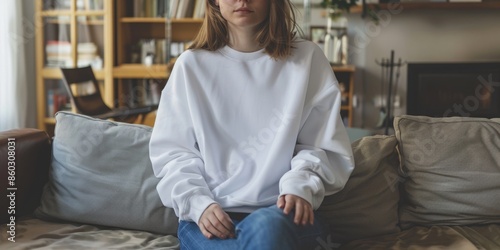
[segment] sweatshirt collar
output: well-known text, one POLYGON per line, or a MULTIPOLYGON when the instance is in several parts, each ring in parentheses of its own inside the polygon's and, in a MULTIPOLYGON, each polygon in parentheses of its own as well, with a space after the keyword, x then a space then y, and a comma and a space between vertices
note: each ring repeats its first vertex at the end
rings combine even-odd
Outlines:
POLYGON ((222 54, 232 59, 234 59, 240 61, 245 61, 257 59, 266 55, 265 52, 264 48, 253 52, 241 52, 234 49, 226 45, 219 50, 222 54))

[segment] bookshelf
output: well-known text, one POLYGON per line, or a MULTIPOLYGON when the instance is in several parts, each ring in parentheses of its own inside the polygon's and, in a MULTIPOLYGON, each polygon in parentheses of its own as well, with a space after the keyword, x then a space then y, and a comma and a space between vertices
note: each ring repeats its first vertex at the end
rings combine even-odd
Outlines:
POLYGON ((113 69, 113 75, 117 89, 117 96, 122 97, 116 99, 116 105, 124 105, 134 96, 133 89, 137 89, 146 80, 154 80, 145 86, 148 91, 155 89, 162 90, 173 66, 173 61, 169 58, 174 58, 182 52, 189 42, 193 40, 201 27, 203 21, 199 6, 205 5, 203 0, 172 0, 168 1, 158 0, 121 0, 116 2, 116 41, 115 45, 116 63, 113 69), (160 87, 151 88, 153 82, 160 87), (152 55, 152 59, 147 60, 148 55, 152 55), (170 26, 169 40, 167 35, 170 26), (172 6, 165 6, 172 3, 172 6), (184 12, 180 13, 182 8, 184 12))
POLYGON ((341 92, 341 116, 345 125, 351 127, 353 126, 354 106, 353 100, 354 92, 354 81, 355 65, 344 65, 342 66, 333 66, 332 68, 339 83, 340 88, 341 92))
POLYGON ((113 56, 112 52, 113 42, 113 1, 109 0, 35 0, 36 51, 36 61, 37 115, 38 127, 52 134, 55 123, 54 112, 71 109, 69 94, 64 87, 59 67, 73 67, 81 65, 92 65, 96 73, 96 77, 101 83, 105 101, 110 104, 113 98, 112 75, 113 56))
MULTIPOLYGON (((149 91, 163 88, 173 64, 171 60, 159 60, 157 56, 149 65, 137 58, 132 58, 140 41, 165 39, 167 23, 164 11, 167 0, 32 0, 35 2, 36 52, 37 123, 39 128, 52 135, 55 123, 54 113, 60 110, 71 110, 69 95, 64 88, 59 67, 70 67, 92 65, 95 74, 100 83, 103 98, 108 106, 116 107, 133 103, 130 99, 132 95, 138 95, 138 90, 146 85, 149 91), (129 85, 133 85, 131 93, 129 85)), ((188 3, 184 14, 175 14, 175 18, 170 19, 171 35, 172 41, 178 48, 195 38, 203 21, 200 7, 203 0, 169 0, 178 4, 188 3)))

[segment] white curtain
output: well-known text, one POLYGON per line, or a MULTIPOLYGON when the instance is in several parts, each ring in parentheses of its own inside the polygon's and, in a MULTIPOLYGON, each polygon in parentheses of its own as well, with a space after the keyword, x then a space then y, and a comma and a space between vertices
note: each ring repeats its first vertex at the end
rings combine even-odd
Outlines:
POLYGON ((22 1, 16 0, 3 0, 0 9, 0 131, 17 128, 21 128, 26 126, 27 106, 27 88, 25 64, 24 49, 24 44, 27 38, 24 34, 23 28, 22 1))

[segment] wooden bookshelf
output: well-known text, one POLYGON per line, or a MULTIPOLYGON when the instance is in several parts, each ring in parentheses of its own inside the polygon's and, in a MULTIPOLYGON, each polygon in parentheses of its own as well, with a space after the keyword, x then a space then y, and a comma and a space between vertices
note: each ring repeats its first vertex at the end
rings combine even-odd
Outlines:
MULTIPOLYGON (((138 1, 130 0, 33 0, 35 4, 36 22, 36 71, 38 127, 52 135, 55 122, 53 114, 49 114, 48 93, 56 92, 63 95, 65 90, 62 84, 62 75, 58 66, 49 65, 47 51, 48 41, 58 41, 62 39, 69 42, 69 51, 66 56, 74 68, 78 63, 78 45, 87 34, 93 38, 90 42, 95 43, 102 59, 102 67, 93 69, 96 77, 102 84, 102 89, 103 98, 108 106, 121 106, 124 93, 123 82, 132 79, 138 80, 145 79, 159 79, 164 83, 169 76, 173 63, 169 61, 148 66, 130 60, 132 45, 143 39, 166 39, 166 19, 162 17, 135 17, 133 13, 138 1), (89 3, 98 5, 99 8, 89 7, 89 3), (85 33, 83 28, 88 29, 89 32, 85 33)), ((180 18, 171 20, 171 33, 173 42, 187 42, 193 40, 200 29, 203 19, 199 18, 180 18)))
POLYGON ((36 50, 36 61, 37 115, 38 127, 52 135, 55 122, 53 112, 68 108, 69 96, 62 82, 62 76, 59 67, 74 67, 87 61, 95 66, 96 77, 103 83, 103 98, 108 105, 113 103, 113 78, 112 74, 113 56, 113 34, 114 0, 33 0, 35 4, 36 50), (82 44, 92 44, 92 51, 82 52, 82 44), (51 107, 57 95, 57 102, 63 100, 64 103, 58 103, 51 107))
POLYGON ((341 115, 345 125, 350 127, 353 126, 354 107, 353 103, 354 89, 354 81, 355 65, 343 65, 341 66, 333 66, 332 68, 335 74, 340 86, 342 91, 341 95, 342 101, 341 111, 341 115))
MULTIPOLYGON (((142 52, 138 52, 141 41, 148 40, 154 40, 155 46, 164 40, 172 42, 189 42, 195 39, 204 20, 200 18, 175 18, 167 20, 165 17, 151 16, 151 11, 149 16, 136 16, 137 11, 133 8, 137 7, 133 1, 127 0, 117 1, 116 8, 116 39, 115 48, 116 62, 113 71, 113 76, 117 89, 117 96, 124 95, 126 89, 123 85, 130 79, 161 79, 165 84, 173 66, 173 62, 167 60, 171 57, 164 55, 171 51, 162 51, 160 56, 155 53, 155 57, 163 56, 161 59, 155 58, 155 61, 152 65, 146 65, 140 61, 142 59, 142 52), (170 40, 167 40, 167 21, 170 25, 171 35, 170 40), (137 61, 137 54, 139 54, 139 61, 137 61), (136 56, 131 52, 135 50, 136 56), (158 64, 156 60, 160 60, 158 64)), ((118 105, 124 104, 119 101, 118 105)))

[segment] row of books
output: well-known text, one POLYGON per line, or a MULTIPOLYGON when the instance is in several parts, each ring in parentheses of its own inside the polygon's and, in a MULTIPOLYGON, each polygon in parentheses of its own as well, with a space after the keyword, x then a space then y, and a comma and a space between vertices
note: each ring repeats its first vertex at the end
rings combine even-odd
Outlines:
POLYGON ((167 48, 167 39, 141 39, 137 44, 133 46, 131 58, 131 63, 151 64, 165 64, 169 62, 169 58, 178 57, 185 49, 188 43, 180 42, 172 42, 170 45, 170 49, 167 48), (169 50, 169 54, 167 55, 167 50, 169 50), (148 60, 152 60, 149 63, 148 60))
POLYGON ((71 105, 69 96, 65 90, 63 89, 48 89, 47 92, 47 116, 50 117, 54 117, 56 112, 61 111, 67 111, 71 110, 71 105))
MULTIPOLYGON (((72 50, 71 43, 67 41, 50 40, 45 44, 46 60, 47 60, 46 67, 73 67, 72 50)), ((102 69, 103 65, 101 56, 99 56, 97 47, 94 43, 88 42, 90 43, 79 43, 77 46, 77 66, 80 67, 90 65, 95 69, 102 69)))
POLYGON ((170 18, 203 18, 206 9, 205 0, 134 0, 134 10, 133 15, 136 17, 164 17, 166 16, 170 18))
POLYGON ((151 105, 158 105, 160 99, 163 83, 156 79, 124 79, 122 85, 123 83, 123 93, 120 98, 121 103, 129 107, 135 107, 151 105))

